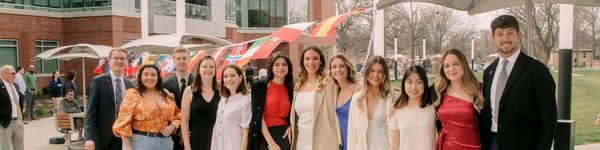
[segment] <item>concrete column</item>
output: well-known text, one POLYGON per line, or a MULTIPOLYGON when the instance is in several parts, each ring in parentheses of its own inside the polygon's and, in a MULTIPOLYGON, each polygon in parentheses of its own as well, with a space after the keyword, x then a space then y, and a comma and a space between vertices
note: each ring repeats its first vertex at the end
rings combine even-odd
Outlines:
MULTIPOLYGON (((143 38, 148 37, 149 33, 149 16, 150 18, 149 11, 149 1, 143 0, 141 2, 140 0, 141 12, 141 37, 143 38)), ((84 91, 85 93, 85 90, 84 91)))
MULTIPOLYGON (((374 30, 373 47, 374 56, 375 55, 385 56, 385 48, 384 43, 385 45, 384 28, 384 12, 383 8, 378 10, 377 9, 374 18, 374 22, 373 26, 374 30)), ((378 4, 379 0, 374 0, 374 4, 378 4)))
POLYGON ((176 0, 176 33, 181 34, 181 33, 185 33, 185 23, 186 25, 185 18, 186 20, 185 11, 185 0, 176 0))
POLYGON ((574 7, 573 5, 564 4, 560 4, 559 27, 559 66, 557 108, 558 118, 554 144, 554 150, 574 150, 574 138, 575 124, 574 120, 571 120, 571 98, 572 64, 573 39, 574 15, 573 11, 574 7))

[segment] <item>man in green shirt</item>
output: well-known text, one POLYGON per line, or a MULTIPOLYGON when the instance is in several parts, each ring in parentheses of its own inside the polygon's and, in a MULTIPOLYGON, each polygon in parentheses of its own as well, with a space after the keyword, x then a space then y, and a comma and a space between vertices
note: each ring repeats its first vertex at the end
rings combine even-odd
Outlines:
POLYGON ((37 120, 38 118, 36 117, 34 112, 35 100, 37 96, 37 84, 35 74, 34 76, 35 70, 35 66, 30 64, 29 69, 26 73, 25 72, 24 78, 26 85, 26 98, 25 96, 27 107, 27 112, 30 120, 37 120))

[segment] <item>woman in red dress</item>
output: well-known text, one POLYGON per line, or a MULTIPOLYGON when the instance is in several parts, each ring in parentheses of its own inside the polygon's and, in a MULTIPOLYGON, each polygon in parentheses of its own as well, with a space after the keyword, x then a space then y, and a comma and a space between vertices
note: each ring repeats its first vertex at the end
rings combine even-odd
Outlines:
POLYGON ((442 58, 443 63, 440 67, 438 80, 434 86, 437 97, 436 105, 438 108, 437 112, 438 116, 438 138, 436 142, 436 146, 438 150, 477 150, 481 149, 479 134, 478 119, 479 113, 483 106, 483 98, 481 90, 482 84, 476 78, 468 65, 467 59, 463 53, 456 49, 452 49, 445 52, 442 58))

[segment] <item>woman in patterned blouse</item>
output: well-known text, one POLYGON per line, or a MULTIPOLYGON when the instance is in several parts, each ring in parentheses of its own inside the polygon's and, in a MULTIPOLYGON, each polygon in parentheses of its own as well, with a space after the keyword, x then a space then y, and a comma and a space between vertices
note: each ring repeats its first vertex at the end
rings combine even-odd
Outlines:
POLYGON ((137 83, 137 88, 128 89, 126 94, 120 107, 118 117, 113 126, 113 132, 117 137, 121 137, 123 142, 123 150, 139 149, 150 150, 155 150, 172 149, 173 143, 170 135, 174 134, 180 123, 180 111, 176 105, 172 94, 168 93, 163 87, 159 69, 154 65, 145 65, 140 68, 137 83))

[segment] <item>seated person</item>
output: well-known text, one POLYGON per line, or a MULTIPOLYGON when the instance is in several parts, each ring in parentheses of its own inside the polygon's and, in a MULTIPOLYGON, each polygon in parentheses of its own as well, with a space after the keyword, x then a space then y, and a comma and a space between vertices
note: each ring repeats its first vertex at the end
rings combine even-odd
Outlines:
MULTIPOLYGON (((59 113, 65 113, 69 114, 73 113, 77 113, 81 112, 81 110, 78 104, 76 99, 74 97, 74 91, 71 89, 67 89, 65 97, 60 103, 58 110, 59 110, 59 113)), ((82 134, 81 130, 83 127, 83 118, 74 118, 74 121, 76 125, 76 129, 73 129, 79 131, 79 139, 82 139, 82 134)))

